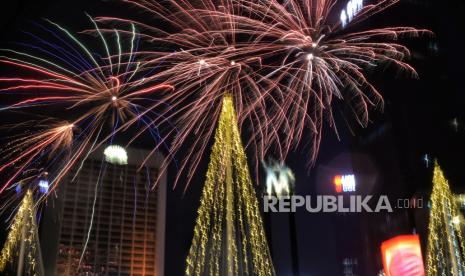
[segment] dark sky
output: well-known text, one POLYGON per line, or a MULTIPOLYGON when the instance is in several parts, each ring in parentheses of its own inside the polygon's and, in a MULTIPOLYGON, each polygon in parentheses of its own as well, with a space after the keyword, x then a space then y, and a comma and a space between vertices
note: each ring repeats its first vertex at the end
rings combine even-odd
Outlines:
MULTIPOLYGON (((390 71, 373 73, 371 78, 383 93, 386 103, 384 113, 372 117, 373 123, 366 129, 354 129, 357 136, 353 137, 340 122, 341 141, 328 129, 315 168, 326 164, 343 152, 354 148, 369 155, 377 161, 382 176, 394 170, 400 184, 392 185, 408 198, 417 191, 429 191, 431 170, 426 169, 422 160, 424 153, 438 158, 455 191, 464 193, 465 177, 463 170, 465 151, 465 104, 463 66, 465 59, 464 51, 465 47, 465 3, 460 0, 442 0, 403 1, 390 11, 362 24, 387 25, 406 25, 430 29, 435 32, 435 37, 409 41, 413 56, 412 62, 420 74, 420 80, 414 80, 401 76, 397 77, 390 71), (377 132, 382 142, 373 146, 368 141, 377 132), (458 132, 450 125, 454 118, 458 118, 459 126, 458 132), (376 145, 388 145, 381 148, 376 145)), ((131 17, 141 16, 117 1, 77 0, 24 0, 3 2, 0 11, 0 41, 2 48, 10 42, 17 41, 22 38, 21 31, 34 29, 29 21, 40 21, 43 17, 53 20, 77 32, 88 26, 89 21, 83 12, 93 15, 124 16, 131 12, 131 17)), ((184 270, 184 262, 192 235, 193 226, 202 180, 201 176, 195 179, 185 196, 181 188, 169 193, 167 215, 166 275, 181 275, 184 270)), ((326 244, 334 243, 334 229, 324 229, 331 223, 327 217, 297 216, 301 275, 330 275, 332 271, 324 260, 332 257, 334 244, 327 248, 322 248, 326 244)), ((312 194, 317 189, 312 185, 316 180, 316 169, 307 170, 304 161, 305 153, 291 155, 288 164, 297 174, 297 194, 312 194)))

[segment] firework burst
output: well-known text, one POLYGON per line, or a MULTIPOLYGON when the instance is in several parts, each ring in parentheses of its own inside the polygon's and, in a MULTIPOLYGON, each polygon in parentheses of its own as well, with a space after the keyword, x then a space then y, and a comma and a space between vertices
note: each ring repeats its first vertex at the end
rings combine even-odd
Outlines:
POLYGON ((52 40, 45 39, 35 34, 27 33, 37 42, 33 45, 24 43, 19 44, 29 50, 24 52, 5 49, 1 51, 6 54, 0 57, 0 63, 9 65, 20 70, 24 77, 0 77, 0 96, 14 95, 14 102, 1 108, 2 111, 27 110, 33 109, 36 111, 45 107, 65 118, 68 122, 56 124, 41 124, 41 130, 27 133, 21 137, 12 139, 8 146, 0 172, 13 170, 12 177, 0 188, 0 194, 20 178, 23 172, 47 156, 60 168, 52 177, 50 193, 67 173, 69 169, 105 143, 110 143, 117 134, 125 131, 134 126, 139 128, 130 143, 144 133, 148 133, 158 142, 159 137, 150 118, 159 116, 152 109, 158 104, 149 95, 160 91, 172 89, 172 86, 155 81, 147 68, 135 57, 138 41, 138 35, 134 26, 125 32, 130 34, 129 39, 123 41, 119 31, 113 30, 112 34, 103 34, 95 22, 93 32, 94 36, 101 41, 103 54, 96 53, 70 32, 57 24, 49 21, 50 27, 38 25, 52 40), (53 155, 61 149, 68 149, 69 155, 57 154, 63 157, 59 166, 53 155))
MULTIPOLYGON (((325 120, 336 130, 332 109, 336 99, 348 106, 362 126, 368 125, 370 109, 383 107, 383 97, 368 79, 365 72, 382 64, 390 64, 415 76, 416 72, 405 60, 409 55, 409 49, 395 41, 402 36, 415 36, 429 31, 406 27, 392 27, 353 31, 355 25, 395 4, 398 0, 387 0, 361 7, 357 14, 341 23, 339 10, 335 0, 281 1, 248 1, 242 0, 220 1, 205 0, 192 2, 182 0, 165 2, 125 0, 160 21, 160 25, 170 25, 163 28, 133 20, 108 17, 97 18, 90 33, 102 42, 104 55, 95 54, 69 32, 56 24, 51 23, 66 39, 59 38, 61 47, 34 35, 40 46, 22 45, 41 54, 37 55, 5 49, 7 55, 0 58, 0 63, 8 64, 33 73, 36 77, 0 78, 1 93, 21 93, 21 99, 1 109, 8 110, 47 105, 57 105, 86 112, 69 123, 83 129, 84 148, 98 146, 141 120, 145 126, 131 138, 132 142, 146 132, 152 133, 154 127, 166 129, 163 135, 156 133, 157 144, 153 152, 170 143, 169 152, 162 167, 164 171, 180 152, 182 156, 176 180, 184 179, 189 184, 207 149, 220 114, 222 98, 226 95, 232 95, 242 134, 249 138, 245 144, 255 155, 256 171, 268 153, 276 154, 281 161, 304 140, 311 145, 309 160, 314 161, 318 152, 325 120), (139 40, 152 46, 150 51, 138 49, 139 40), (105 122, 112 126, 109 135, 101 135, 105 122), (118 25, 118 28, 100 28, 96 23, 118 25), (107 38, 111 36, 116 45, 113 49, 107 38), (124 40, 129 49, 125 51, 124 40), (137 33, 136 28, 144 32, 137 33)), ((64 173, 76 161, 65 165, 64 173)))
MULTIPOLYGON (((194 3, 187 1, 171 1, 162 5, 154 1, 125 1, 138 7, 156 17, 168 22, 174 31, 169 32, 135 21, 117 18, 104 17, 96 18, 97 22, 132 24, 145 31, 142 37, 146 42, 162 44, 166 48, 175 50, 171 52, 161 51, 140 51, 136 54, 142 57, 147 67, 156 66, 159 70, 156 74, 157 78, 162 79, 175 86, 175 90, 164 93, 161 98, 167 109, 162 109, 163 118, 155 120, 155 125, 163 125, 167 118, 173 118, 179 127, 176 134, 170 132, 164 136, 171 144, 170 150, 163 166, 165 169, 179 151, 183 156, 175 183, 183 176, 189 183, 201 161, 214 132, 219 117, 223 96, 232 95, 238 115, 239 126, 250 130, 250 138, 246 146, 254 148, 256 155, 256 168, 258 169, 259 162, 274 145, 280 146, 277 128, 270 121, 268 112, 271 110, 279 112, 280 104, 269 91, 264 90, 264 85, 273 86, 273 83, 257 73, 262 64, 259 50, 253 44, 236 37, 236 13, 233 3, 229 1, 199 1, 194 3), (228 16, 229 23, 225 24, 224 19, 213 14, 220 13, 228 16)), ((111 32, 107 28, 104 32, 111 32)))
POLYGON ((186 171, 189 182, 210 140, 218 118, 222 99, 225 94, 231 94, 234 100, 242 133, 251 139, 245 144, 255 152, 256 170, 260 161, 269 153, 277 154, 281 161, 304 140, 311 145, 309 156, 310 164, 316 159, 325 120, 337 132, 332 110, 336 99, 347 105, 360 125, 365 126, 369 123, 369 112, 373 109, 383 107, 383 99, 379 91, 371 84, 366 75, 369 70, 383 64, 391 64, 415 77, 417 72, 405 61, 410 53, 406 47, 396 42, 401 36, 416 36, 429 31, 406 27, 392 27, 353 31, 357 24, 395 4, 399 0, 386 0, 363 7, 357 1, 357 13, 341 22, 341 13, 335 0, 279 1, 250 1, 242 0, 220 1, 168 1, 162 5, 156 1, 125 0, 130 4, 170 25, 171 32, 137 21, 105 17, 97 18, 99 22, 133 24, 144 30, 143 39, 153 44, 163 44, 177 51, 172 52, 154 51, 138 52, 143 55, 147 66, 166 61, 166 68, 156 75, 177 86, 175 92, 163 94, 163 101, 170 103, 170 109, 161 112, 168 118, 175 118, 181 130, 174 137, 168 160, 184 146, 189 145, 182 164, 178 178, 186 171))
MULTIPOLYGON (((335 100, 339 100, 351 110, 357 122, 364 127, 369 123, 369 113, 372 108, 383 108, 383 98, 380 92, 371 84, 366 75, 368 71, 382 65, 391 65, 413 77, 417 77, 415 70, 405 61, 410 55, 408 48, 395 41, 404 36, 417 36, 421 34, 431 34, 431 32, 408 27, 393 27, 369 29, 361 31, 354 31, 357 24, 396 4, 399 0, 386 0, 362 7, 363 1, 356 1, 357 7, 350 1, 350 17, 345 10, 341 12, 336 0, 279 1, 275 0, 265 1, 239 1, 234 1, 249 17, 241 17, 240 23, 236 31, 249 35, 255 47, 260 49, 264 60, 268 61, 265 78, 274 79, 275 88, 282 97, 282 113, 286 118, 274 116, 273 124, 282 126, 281 131, 288 135, 288 139, 283 141, 284 157, 293 146, 299 145, 306 133, 310 134, 311 146, 310 161, 314 161, 317 155, 322 135, 323 124, 326 119, 331 127, 337 132, 332 109, 335 100)), ((228 15, 215 14, 227 20, 228 15)))

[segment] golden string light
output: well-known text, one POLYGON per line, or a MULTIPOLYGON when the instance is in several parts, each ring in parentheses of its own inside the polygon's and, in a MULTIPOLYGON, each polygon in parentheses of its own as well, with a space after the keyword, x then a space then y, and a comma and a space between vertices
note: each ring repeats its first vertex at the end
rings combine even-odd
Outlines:
POLYGON ((212 152, 197 218, 192 244, 187 259, 186 275, 257 275, 262 276, 275 275, 259 209, 258 201, 256 197, 249 171, 246 157, 239 133, 237 118, 232 97, 228 95, 224 98, 212 152))
POLYGON ((454 222, 455 218, 458 218, 459 213, 455 198, 450 189, 448 182, 444 176, 443 172, 436 161, 435 164, 433 182, 433 188, 431 196, 431 205, 427 251, 427 276, 446 275, 464 275, 465 271, 465 248, 462 231, 459 224, 454 222))
POLYGON ((24 273, 20 275, 43 275, 40 248, 35 215, 36 214, 32 194, 33 193, 29 190, 26 194, 15 217, 4 246, 0 254, 0 272, 4 272, 8 264, 15 264, 19 267, 13 269, 20 270, 24 273))

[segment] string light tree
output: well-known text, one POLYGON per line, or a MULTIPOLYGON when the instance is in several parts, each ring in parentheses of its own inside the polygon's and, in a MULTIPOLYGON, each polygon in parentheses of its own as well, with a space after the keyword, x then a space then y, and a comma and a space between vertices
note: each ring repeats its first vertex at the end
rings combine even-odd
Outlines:
POLYGON ((456 220, 459 216, 459 211, 454 196, 451 191, 448 182, 436 160, 433 177, 433 188, 431 196, 431 207, 429 225, 429 230, 427 250, 427 276, 446 275, 465 275, 465 246, 461 226, 456 220))
POLYGON ((239 133, 237 118, 231 95, 226 95, 223 100, 221 113, 216 131, 205 183, 203 190, 192 242, 187 259, 186 275, 257 275, 262 276, 275 275, 259 209, 258 203, 252 183, 246 157, 239 133))
POLYGON ((0 254, 0 272, 4 272, 11 267, 11 270, 15 270, 18 276, 28 275, 43 276, 44 274, 37 228, 35 207, 32 192, 29 190, 24 197, 16 215, 15 216, 6 241, 4 246, 0 254))

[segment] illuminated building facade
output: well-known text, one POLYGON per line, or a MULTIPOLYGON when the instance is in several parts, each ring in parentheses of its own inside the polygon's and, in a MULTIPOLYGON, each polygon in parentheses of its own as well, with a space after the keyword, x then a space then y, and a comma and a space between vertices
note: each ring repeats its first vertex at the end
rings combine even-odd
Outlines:
POLYGON ((161 156, 156 154, 143 169, 137 170, 148 152, 129 148, 127 165, 116 162, 112 164, 106 161, 101 151, 85 161, 76 177, 72 179, 76 174, 78 166, 71 172, 68 180, 62 187, 53 207, 49 206, 45 218, 42 236, 49 241, 52 234, 59 237, 56 243, 48 244, 44 250, 47 275, 118 275, 149 276, 164 275, 165 206, 166 202, 166 176, 162 176, 160 183, 153 191, 151 187, 160 172, 161 156))

